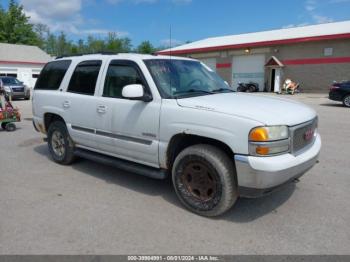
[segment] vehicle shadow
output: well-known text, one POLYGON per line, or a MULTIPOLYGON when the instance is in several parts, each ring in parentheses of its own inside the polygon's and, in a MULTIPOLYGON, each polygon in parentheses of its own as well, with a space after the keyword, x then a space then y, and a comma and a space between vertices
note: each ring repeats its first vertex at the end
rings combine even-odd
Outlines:
MULTIPOLYGON (((173 189, 172 182, 170 177, 164 180, 158 180, 123 171, 116 168, 104 165, 84 159, 78 159, 71 167, 73 169, 85 174, 105 181, 106 183, 113 184, 127 188, 136 192, 152 196, 159 196, 168 202, 182 209, 185 209, 178 199, 173 189)), ((227 220, 236 223, 247 223, 272 212, 276 212, 277 208, 287 201, 294 191, 296 186, 293 182, 292 184, 287 185, 281 190, 264 197, 256 199, 250 199, 240 198, 232 209, 222 216, 215 218, 209 218, 207 219, 227 220)), ((34 151, 42 156, 51 160, 46 144, 34 147, 34 151)))
POLYGON ((280 189, 270 194, 263 197, 257 198, 240 198, 236 203, 233 208, 221 217, 218 219, 222 219, 238 223, 245 223, 253 221, 268 214, 273 213, 277 213, 279 207, 285 203, 292 195, 296 188, 295 183, 291 183, 284 186, 280 189))
POLYGON ((335 107, 346 108, 341 104, 343 103, 324 103, 320 104, 320 106, 331 107, 335 107))

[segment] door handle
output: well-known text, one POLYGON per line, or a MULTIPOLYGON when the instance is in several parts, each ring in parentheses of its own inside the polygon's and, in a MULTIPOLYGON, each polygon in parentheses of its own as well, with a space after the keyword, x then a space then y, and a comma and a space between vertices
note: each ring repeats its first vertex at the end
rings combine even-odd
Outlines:
POLYGON ((70 106, 70 102, 68 101, 64 101, 62 105, 63 105, 63 108, 69 108, 70 106))
POLYGON ((99 113, 103 113, 101 114, 106 113, 107 107, 102 105, 100 105, 97 107, 97 112, 99 113))

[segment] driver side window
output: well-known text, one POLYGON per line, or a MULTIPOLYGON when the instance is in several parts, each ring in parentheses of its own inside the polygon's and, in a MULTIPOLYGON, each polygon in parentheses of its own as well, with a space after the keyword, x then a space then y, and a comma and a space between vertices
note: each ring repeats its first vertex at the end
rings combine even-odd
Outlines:
POLYGON ((136 68, 130 65, 110 64, 107 73, 104 86, 103 95, 105 97, 119 98, 123 98, 122 95, 122 89, 126 86, 132 84, 143 84, 142 80, 136 68))

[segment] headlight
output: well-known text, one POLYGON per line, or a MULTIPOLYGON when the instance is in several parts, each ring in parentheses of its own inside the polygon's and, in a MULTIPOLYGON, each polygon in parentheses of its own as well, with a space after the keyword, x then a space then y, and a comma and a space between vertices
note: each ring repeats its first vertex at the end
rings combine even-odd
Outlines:
POLYGON ((10 87, 6 86, 4 86, 5 93, 6 92, 11 93, 12 91, 10 87))
POLYGON ((260 156, 275 155, 285 153, 289 151, 290 147, 289 130, 287 126, 265 126, 263 127, 258 127, 251 130, 249 136, 249 153, 252 155, 260 156))

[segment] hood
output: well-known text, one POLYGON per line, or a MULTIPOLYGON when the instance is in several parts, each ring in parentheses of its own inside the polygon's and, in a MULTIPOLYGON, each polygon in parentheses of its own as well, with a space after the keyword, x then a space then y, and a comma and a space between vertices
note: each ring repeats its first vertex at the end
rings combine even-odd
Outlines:
POLYGON ((257 121, 265 125, 284 125, 293 126, 310 120, 317 116, 314 110, 303 104, 292 100, 253 94, 235 93, 223 93, 219 94, 180 99, 176 99, 179 106, 184 107, 217 112, 250 119, 257 121))

